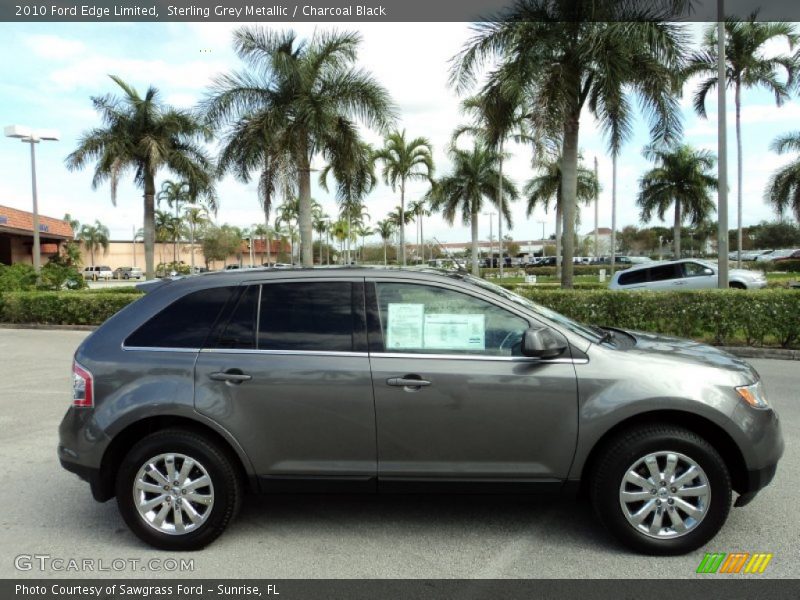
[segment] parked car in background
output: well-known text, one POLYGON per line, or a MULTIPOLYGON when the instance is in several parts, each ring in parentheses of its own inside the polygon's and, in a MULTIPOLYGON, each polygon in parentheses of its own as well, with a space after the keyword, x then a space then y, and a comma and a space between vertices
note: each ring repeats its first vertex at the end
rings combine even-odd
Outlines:
POLYGON ((778 259, 791 255, 795 250, 793 249, 782 249, 776 250, 768 251, 758 256, 756 259, 757 262, 772 262, 778 259))
POLYGON ((114 274, 110 267, 106 266, 89 266, 84 268, 82 274, 84 279, 94 281, 103 280, 108 281, 112 279, 114 274))
POLYGON ((800 260, 800 249, 794 250, 791 254, 784 256, 780 256, 772 261, 776 263, 784 261, 793 260, 800 260))
MULTIPOLYGON (((687 553, 709 542, 725 523, 732 505, 745 506, 772 480, 784 448, 778 416, 770 406, 758 374, 747 362, 709 346, 670 337, 581 324, 481 279, 461 274, 397 269, 231 270, 139 285, 151 291, 107 321, 80 345, 74 356, 72 400, 59 429, 58 455, 63 466, 88 481, 96 501, 115 499, 126 524, 146 543, 172 551, 201 549, 219 536, 234 517, 246 492, 523 492, 589 493, 596 517, 619 541, 642 553, 665 555, 687 553)), ((96 535, 117 536, 105 510, 90 518, 85 507, 75 516, 96 535)), ((62 497, 72 488, 53 489, 62 497)))
POLYGON ((139 279, 143 278, 143 274, 142 270, 138 267, 119 267, 113 271, 113 279, 125 280, 134 279, 139 279))
MULTIPOLYGON (((717 287, 718 264, 707 261, 692 259, 683 259, 676 261, 663 261, 634 265, 627 269, 616 273, 608 288, 617 290, 640 289, 661 290, 712 289, 717 287)), ((742 269, 730 269, 729 274, 729 287, 741 289, 760 289, 767 285, 766 278, 762 272, 742 269)))

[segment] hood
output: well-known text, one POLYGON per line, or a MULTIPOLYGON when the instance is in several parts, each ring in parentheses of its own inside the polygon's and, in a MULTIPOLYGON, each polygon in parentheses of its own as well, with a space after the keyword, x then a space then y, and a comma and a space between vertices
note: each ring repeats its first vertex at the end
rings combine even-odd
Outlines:
POLYGON ((738 374, 742 380, 742 384, 748 384, 758 380, 759 376, 756 370, 747 362, 731 354, 709 345, 685 339, 644 332, 624 330, 626 333, 634 338, 636 343, 625 349, 627 353, 635 354, 639 353, 653 357, 660 357, 675 363, 675 367, 679 368, 681 363, 688 365, 710 367, 738 374))

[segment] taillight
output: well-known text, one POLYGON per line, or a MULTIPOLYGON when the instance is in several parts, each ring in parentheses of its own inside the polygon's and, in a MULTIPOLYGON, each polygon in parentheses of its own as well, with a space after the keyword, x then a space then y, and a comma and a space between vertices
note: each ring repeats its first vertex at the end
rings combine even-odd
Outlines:
POLYGON ((73 363, 73 406, 78 407, 93 407, 93 378, 91 373, 74 360, 73 363))

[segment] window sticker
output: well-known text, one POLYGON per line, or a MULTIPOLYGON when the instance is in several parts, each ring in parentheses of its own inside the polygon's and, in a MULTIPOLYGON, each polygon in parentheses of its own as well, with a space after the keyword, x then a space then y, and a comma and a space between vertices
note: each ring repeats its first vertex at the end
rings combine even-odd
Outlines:
POLYGON ((453 350, 485 350, 485 316, 481 314, 441 314, 424 314, 424 349, 453 350))
POLYGON ((424 304, 388 303, 388 322, 386 330, 386 342, 387 350, 396 349, 419 349, 423 347, 423 332, 424 304))

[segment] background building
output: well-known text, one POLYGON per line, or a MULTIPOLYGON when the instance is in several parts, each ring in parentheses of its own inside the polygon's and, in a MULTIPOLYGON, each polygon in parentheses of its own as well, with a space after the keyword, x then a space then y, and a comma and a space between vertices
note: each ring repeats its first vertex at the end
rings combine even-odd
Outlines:
MULTIPOLYGON (((6 206, 0 204, 0 263, 8 265, 19 263, 33 264, 33 214, 28 212, 6 206)), ((73 232, 71 226, 65 221, 47 216, 39 215, 41 264, 47 264, 49 256, 59 253, 62 244, 73 238, 73 232)))

